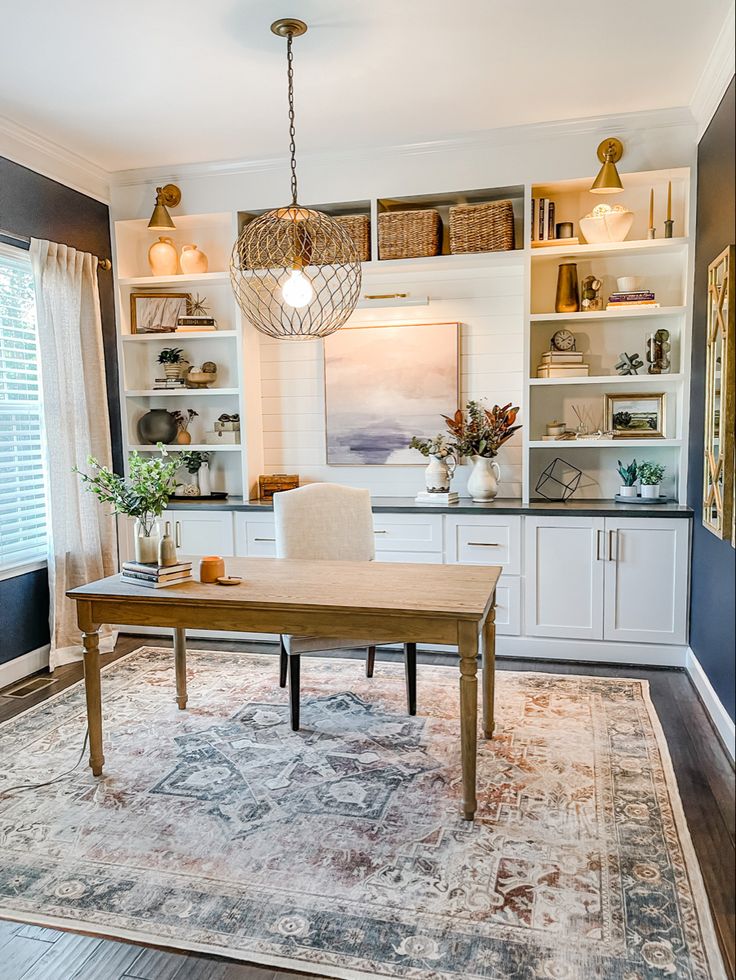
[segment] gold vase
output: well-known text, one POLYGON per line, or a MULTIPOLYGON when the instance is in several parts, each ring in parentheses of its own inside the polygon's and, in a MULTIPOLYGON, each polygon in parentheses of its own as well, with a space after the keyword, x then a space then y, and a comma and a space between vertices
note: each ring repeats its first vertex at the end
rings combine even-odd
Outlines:
POLYGON ((576 262, 566 262, 559 264, 555 304, 555 311, 559 313, 571 313, 580 311, 577 269, 576 262))

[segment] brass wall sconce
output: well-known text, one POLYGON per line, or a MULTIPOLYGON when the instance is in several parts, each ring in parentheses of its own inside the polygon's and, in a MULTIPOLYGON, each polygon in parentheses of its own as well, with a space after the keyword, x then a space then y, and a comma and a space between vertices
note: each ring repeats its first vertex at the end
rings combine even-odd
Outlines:
POLYGON ((621 193, 624 189, 615 164, 623 157, 623 144, 617 138, 611 137, 602 141, 597 150, 597 155, 602 164, 601 168, 590 189, 590 193, 603 194, 621 193))
POLYGON ((167 184, 162 187, 156 187, 156 200, 148 228, 154 230, 168 230, 176 227, 167 208, 179 206, 181 199, 181 192, 179 186, 172 184, 167 184))

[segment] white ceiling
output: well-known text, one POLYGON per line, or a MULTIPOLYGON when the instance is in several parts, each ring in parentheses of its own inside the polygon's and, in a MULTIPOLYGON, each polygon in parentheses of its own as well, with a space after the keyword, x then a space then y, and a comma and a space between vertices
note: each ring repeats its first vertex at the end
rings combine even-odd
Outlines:
POLYGON ((287 145, 285 43, 269 33, 270 21, 289 14, 308 21, 309 33, 295 42, 297 145, 302 151, 398 144, 521 124, 688 105, 728 10, 730 0, 433 0, 71 0, 2 0, 0 27, 0 113, 109 170, 203 161, 283 156, 287 145))

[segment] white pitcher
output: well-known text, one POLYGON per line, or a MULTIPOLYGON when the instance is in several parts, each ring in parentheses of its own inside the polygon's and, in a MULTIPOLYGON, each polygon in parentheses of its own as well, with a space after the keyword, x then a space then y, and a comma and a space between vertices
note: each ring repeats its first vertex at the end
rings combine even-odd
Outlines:
POLYGON ((498 482, 500 478, 500 468, 494 459, 487 457, 473 456, 474 464, 467 486, 468 491, 475 502, 488 502, 496 497, 498 490, 498 482))
POLYGON ((435 456, 430 456, 428 464, 425 470, 425 483, 427 492, 434 493, 445 493, 449 492, 452 478, 455 468, 455 461, 453 457, 439 458, 435 456))

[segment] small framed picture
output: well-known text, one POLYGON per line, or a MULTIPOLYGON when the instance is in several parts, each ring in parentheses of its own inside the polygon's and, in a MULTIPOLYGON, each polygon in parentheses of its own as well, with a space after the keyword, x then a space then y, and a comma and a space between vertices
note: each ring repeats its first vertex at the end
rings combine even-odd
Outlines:
POLYGON ((655 394, 605 394, 605 406, 606 428, 613 434, 613 438, 665 438, 665 393, 655 394))
POLYGON ((191 293, 155 293, 147 292, 143 293, 133 292, 130 297, 131 309, 131 334, 142 333, 170 333, 176 330, 178 318, 189 313, 191 305, 191 293))

